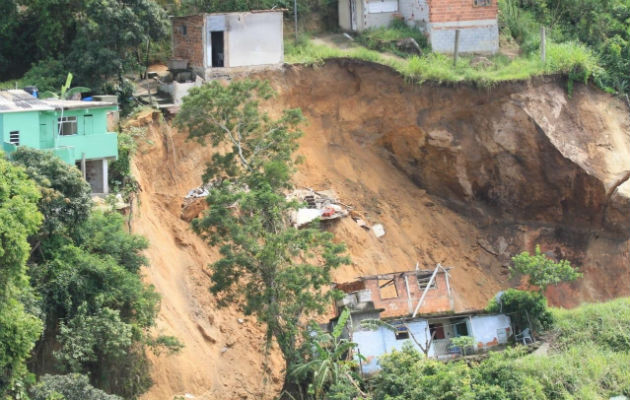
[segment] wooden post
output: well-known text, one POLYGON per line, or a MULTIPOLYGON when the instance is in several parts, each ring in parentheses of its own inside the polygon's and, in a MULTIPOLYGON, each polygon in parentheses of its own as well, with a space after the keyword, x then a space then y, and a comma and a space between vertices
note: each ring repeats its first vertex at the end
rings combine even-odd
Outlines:
POLYGON ((546 59, 546 36, 545 27, 541 26, 540 32, 541 40, 540 48, 541 52, 541 60, 544 64, 545 63, 546 59))
POLYGON ((453 65, 456 66, 458 58, 459 49, 460 31, 458 28, 455 32, 454 47, 454 58, 453 65))

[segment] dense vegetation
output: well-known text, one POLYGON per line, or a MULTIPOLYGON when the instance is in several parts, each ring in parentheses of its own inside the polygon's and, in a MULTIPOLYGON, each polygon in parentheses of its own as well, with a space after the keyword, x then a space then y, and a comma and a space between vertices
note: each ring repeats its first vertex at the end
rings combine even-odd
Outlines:
MULTIPOLYGON (((549 353, 529 354, 523 346, 489 354, 487 358, 480 360, 455 361, 447 363, 427 358, 409 343, 400 351, 395 351, 380 358, 381 371, 372 379, 359 385, 352 384, 351 380, 340 373, 327 375, 327 380, 315 380, 323 371, 333 371, 332 367, 314 369, 313 384, 318 390, 312 390, 312 398, 333 399, 411 400, 432 399, 448 400, 471 399, 497 400, 512 399, 533 400, 588 399, 605 399, 621 395, 630 396, 630 333, 627 328, 630 324, 630 299, 626 298, 600 304, 587 304, 573 310, 553 309, 547 311, 552 322, 546 332, 551 344, 549 353), (319 383, 324 383, 324 388, 319 387, 319 383)), ((307 364, 319 366, 333 355, 337 346, 324 349, 320 346, 315 356, 320 362, 307 364)), ((338 356, 337 369, 347 370, 347 359, 338 356)))
POLYGON ((138 71, 145 62, 150 44, 166 37, 168 33, 168 22, 165 10, 153 0, 3 0, 0 6, 0 75, 3 79, 23 77, 20 84, 37 86, 41 90, 57 90, 63 83, 68 72, 72 72, 75 77, 74 84, 91 88, 96 91, 114 91, 129 94, 129 84, 123 79, 126 74, 138 71))
POLYGON ((158 310, 159 297, 152 288, 141 281, 139 270, 147 262, 141 252, 148 245, 144 238, 124 232, 122 215, 112 212, 93 211, 89 186, 75 167, 66 164, 51 153, 21 147, 11 157, 12 163, 0 158, 2 173, 0 189, 0 226, 3 231, 0 250, 2 273, 0 300, 0 363, 3 372, 0 376, 0 398, 27 398, 27 392, 35 377, 29 372, 56 374, 45 379, 31 390, 34 398, 45 398, 59 391, 57 399, 84 399, 80 393, 93 393, 92 398, 111 398, 105 392, 118 394, 127 398, 134 398, 150 386, 145 347, 179 349, 179 343, 171 337, 154 337, 149 334, 158 310))

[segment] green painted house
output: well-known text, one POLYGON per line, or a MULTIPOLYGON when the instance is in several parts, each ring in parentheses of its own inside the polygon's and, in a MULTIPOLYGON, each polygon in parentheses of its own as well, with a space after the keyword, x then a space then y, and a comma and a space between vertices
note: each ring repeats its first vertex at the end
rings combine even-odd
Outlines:
POLYGON ((108 193, 108 161, 117 159, 117 136, 115 132, 108 132, 108 119, 117 112, 117 104, 100 101, 85 101, 52 99, 40 100, 22 90, 0 91, 0 132, 2 139, 2 150, 7 153, 15 151, 19 145, 50 151, 69 164, 75 165, 81 169, 84 177, 90 184, 94 193, 108 193))

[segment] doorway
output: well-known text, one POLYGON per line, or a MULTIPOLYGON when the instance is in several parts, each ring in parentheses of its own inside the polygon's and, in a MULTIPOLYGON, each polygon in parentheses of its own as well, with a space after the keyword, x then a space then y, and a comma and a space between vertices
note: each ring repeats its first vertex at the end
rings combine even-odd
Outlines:
POLYGON ((212 67, 224 67, 224 31, 211 31, 211 49, 212 53, 211 55, 212 67))

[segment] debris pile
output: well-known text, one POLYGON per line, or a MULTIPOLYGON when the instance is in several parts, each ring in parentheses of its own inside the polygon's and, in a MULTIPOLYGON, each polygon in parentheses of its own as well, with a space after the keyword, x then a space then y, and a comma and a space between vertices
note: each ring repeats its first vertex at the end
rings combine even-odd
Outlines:
POLYGON ((301 227, 309 223, 318 218, 321 220, 331 220, 341 218, 349 215, 348 206, 342 203, 336 198, 336 194, 333 190, 317 191, 307 188, 296 190, 287 195, 287 200, 293 200, 305 203, 305 207, 300 208, 292 214, 292 221, 295 227, 301 227))

